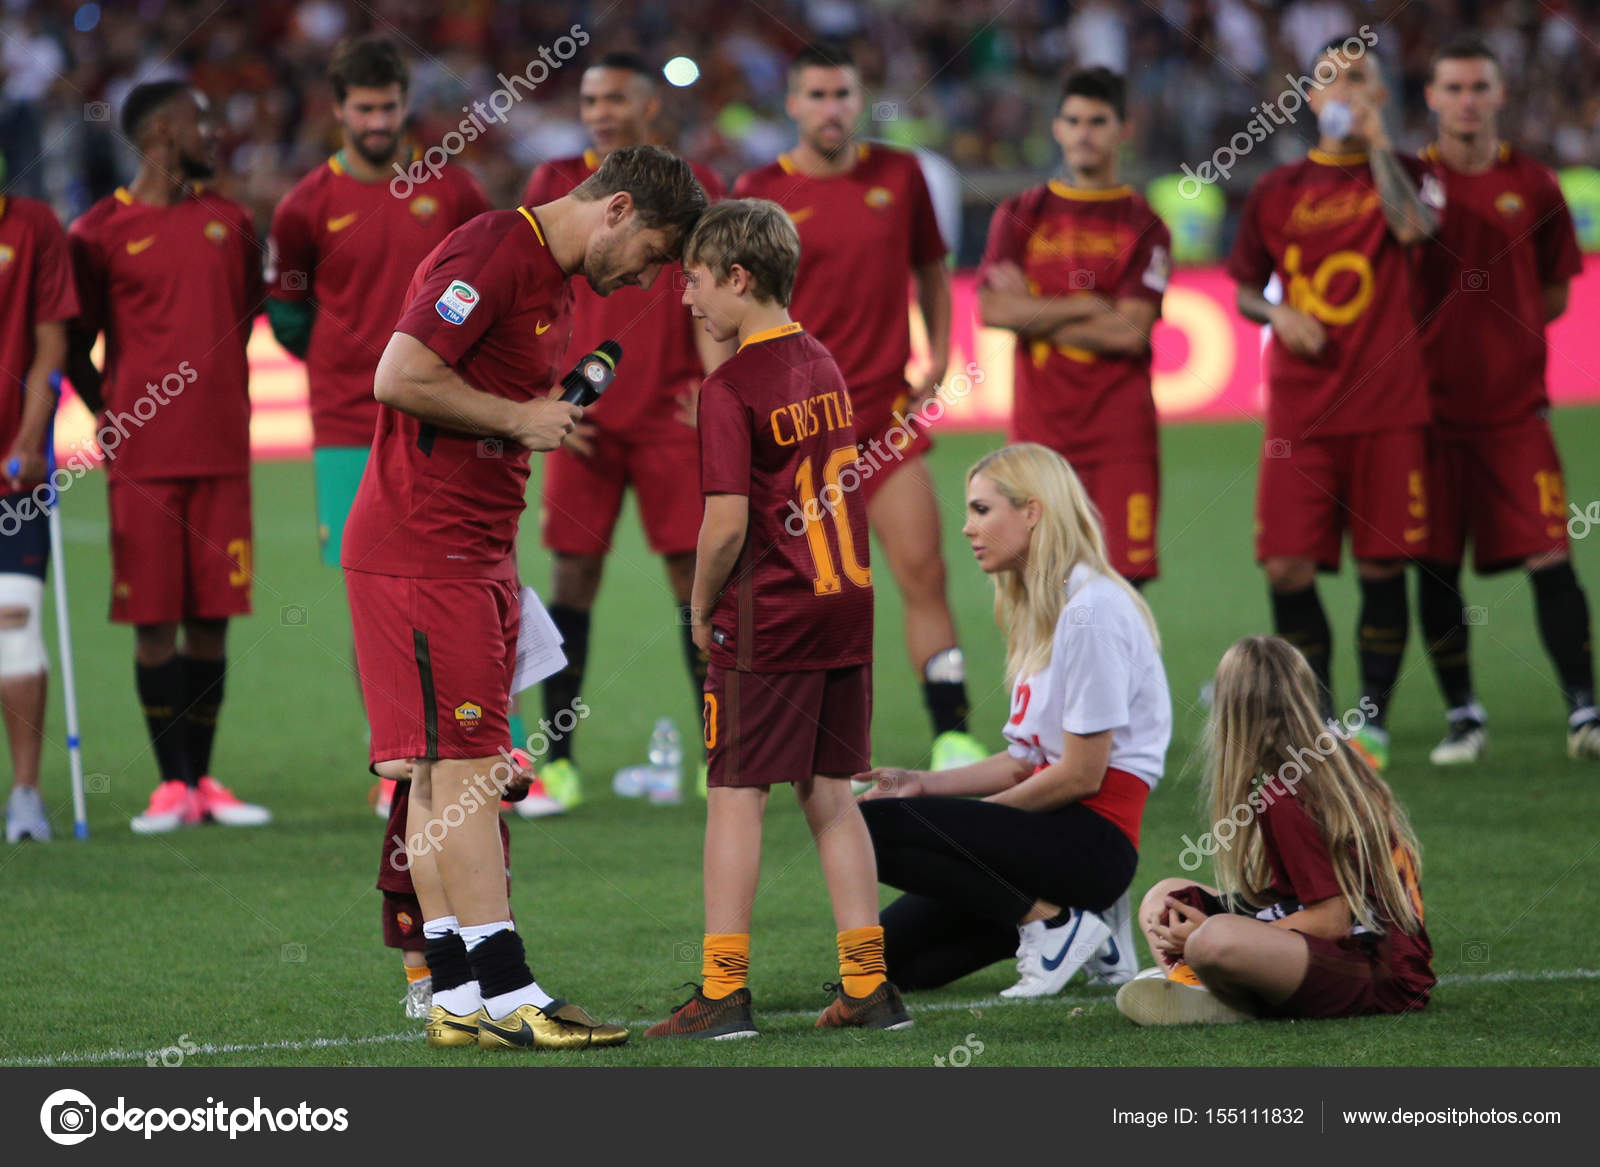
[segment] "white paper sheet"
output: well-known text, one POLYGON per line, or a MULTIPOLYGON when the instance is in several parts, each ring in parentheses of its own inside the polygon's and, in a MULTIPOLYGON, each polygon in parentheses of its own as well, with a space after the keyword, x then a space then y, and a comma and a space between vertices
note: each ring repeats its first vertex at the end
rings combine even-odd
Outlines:
POLYGON ((520 592, 520 626, 516 652, 516 662, 511 690, 512 694, 521 692, 565 668, 567 659, 561 646, 564 639, 533 588, 523 587, 520 592))

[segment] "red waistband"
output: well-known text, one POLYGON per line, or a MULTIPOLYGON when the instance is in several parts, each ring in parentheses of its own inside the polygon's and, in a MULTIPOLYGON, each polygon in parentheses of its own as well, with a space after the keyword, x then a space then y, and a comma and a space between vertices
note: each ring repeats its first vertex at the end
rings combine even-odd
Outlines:
POLYGON ((1137 849, 1143 811, 1151 789, 1145 781, 1128 772, 1113 768, 1108 768, 1100 790, 1081 804, 1116 825, 1137 849))

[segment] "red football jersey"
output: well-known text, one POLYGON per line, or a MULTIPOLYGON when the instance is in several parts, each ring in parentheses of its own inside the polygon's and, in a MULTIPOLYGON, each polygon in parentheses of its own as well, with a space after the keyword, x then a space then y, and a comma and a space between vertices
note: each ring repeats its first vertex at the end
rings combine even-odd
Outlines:
POLYGON ((834 668, 871 662, 873 606, 866 507, 854 488, 859 484, 853 411, 845 381, 829 352, 797 323, 753 335, 702 384, 698 409, 703 493, 745 495, 749 502, 749 526, 740 557, 715 604, 711 658, 726 667, 749 671, 780 672, 834 668))
POLYGON ((734 185, 734 196, 769 199, 784 207, 798 228, 802 249, 790 312, 833 354, 859 408, 894 400, 904 390, 904 371, 910 356, 908 287, 912 269, 944 259, 946 248, 920 166, 912 153, 859 143, 856 164, 843 176, 816 179, 799 173, 787 154, 769 165, 741 176, 734 185))
MULTIPOLYGON (((1297 358, 1274 335, 1266 358, 1267 435, 1276 438, 1312 438, 1425 424, 1429 418, 1428 396, 1417 327, 1410 257, 1388 228, 1365 154, 1333 155, 1314 149, 1306 160, 1277 167, 1258 182, 1246 202, 1226 271, 1238 283, 1261 290, 1276 271, 1285 290, 1285 301, 1317 319, 1328 333, 1325 347, 1315 360, 1297 358)), ((1416 160, 1400 159, 1416 179, 1423 169, 1416 160)))
MULTIPOLYGON (((1111 300, 1144 299, 1160 307, 1170 273, 1171 233, 1140 196, 1125 186, 1107 190, 1081 190, 1055 180, 1005 200, 992 217, 979 283, 988 265, 1008 261, 1022 268, 1035 295, 1055 297, 1094 292, 1111 300)), ((1157 415, 1151 387, 1151 356, 1131 357, 1099 355, 1081 348, 1055 345, 1043 338, 1019 338, 1016 351, 1011 440, 1041 442, 1076 464, 1155 455, 1157 447, 1157 415)))
POLYGON ((108 422, 120 420, 127 435, 107 451, 108 474, 139 478, 173 478, 246 474, 250 465, 247 342, 264 297, 260 255, 250 210, 205 188, 197 187, 171 207, 138 203, 125 188, 99 201, 70 226, 69 235, 82 324, 92 332, 105 331, 104 394, 108 422), (140 408, 142 398, 154 408, 140 408))
MULTIPOLYGON (((529 452, 513 442, 458 433, 439 428, 385 405, 381 407, 368 465, 345 529, 341 562, 344 568, 403 577, 508 579, 516 576, 514 545, 529 472, 529 452)), ((475 389, 518 402, 546 396, 562 374, 561 362, 570 337, 572 292, 568 279, 551 254, 537 218, 526 208, 482 214, 450 234, 416 269, 396 329, 424 343, 475 389)))
MULTIPOLYGON (((574 283, 574 324, 571 348, 565 357, 567 369, 607 339, 616 340, 625 351, 614 380, 597 403, 585 412, 585 419, 618 436, 664 423, 677 413, 676 401, 705 375, 695 342, 692 318, 682 304, 681 266, 675 262, 662 269, 649 289, 622 288, 603 298, 581 280, 574 283)), ((539 206, 565 196, 597 170, 602 160, 592 148, 583 155, 544 162, 531 174, 521 199, 524 206, 539 206)), ((724 196, 722 183, 711 170, 691 161, 690 167, 712 202, 724 196)))
MULTIPOLYGON (((0 459, 8 455, 16 441, 23 413, 23 387, 36 356, 35 325, 68 320, 79 314, 66 235, 48 204, 28 198, 0 196, 0 459)), ((8 493, 8 487, 0 481, 0 493, 8 493)))
POLYGON ((1429 243, 1417 268, 1422 294, 1426 361, 1431 382, 1433 413, 1437 423, 1463 429, 1505 426, 1548 407, 1545 377, 1547 354, 1543 287, 1567 281, 1581 272, 1582 262, 1571 215, 1554 175, 1529 157, 1503 144, 1497 162, 1482 174, 1462 174, 1450 169, 1432 146, 1422 156, 1447 196, 1439 233, 1429 243))
POLYGON ((437 177, 415 185, 406 199, 395 197, 387 181, 363 182, 349 175, 337 154, 297 183, 275 210, 267 250, 266 279, 269 295, 284 301, 314 300, 316 309, 306 360, 314 446, 369 446, 379 409, 373 394, 373 373, 404 306, 404 294, 418 263, 454 229, 491 207, 479 183, 463 168, 447 164, 437 177))

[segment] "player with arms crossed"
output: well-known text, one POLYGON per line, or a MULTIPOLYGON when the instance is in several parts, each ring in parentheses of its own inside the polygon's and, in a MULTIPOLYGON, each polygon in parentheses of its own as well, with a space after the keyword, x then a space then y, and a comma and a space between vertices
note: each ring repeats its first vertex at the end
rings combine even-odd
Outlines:
POLYGON ((1479 573, 1523 567, 1533 584, 1539 630, 1569 707, 1567 750, 1572 758, 1600 759, 1600 714, 1596 713, 1589 604, 1571 564, 1562 467, 1548 420, 1546 329, 1567 307, 1570 280, 1583 269, 1572 218, 1553 174, 1498 138, 1497 115, 1505 97, 1497 60, 1484 42, 1469 38, 1449 44, 1436 55, 1426 100, 1438 119, 1438 139, 1422 155, 1447 197, 1439 233, 1420 269, 1424 296, 1425 350, 1433 398, 1429 491, 1433 537, 1419 575, 1419 616, 1447 710, 1447 735, 1429 756, 1436 765, 1477 761, 1486 746, 1486 714, 1473 693, 1459 574, 1469 531, 1479 573))
MULTIPOLYGON (((564 638, 567 667, 543 683, 544 714, 552 719, 579 696, 588 656, 590 618, 625 491, 633 485, 649 544, 665 561, 696 701, 705 680, 705 656, 693 646, 687 614, 701 512, 693 399, 701 376, 732 353, 695 327, 679 303, 681 280, 675 263, 647 290, 625 290, 605 298, 580 283, 574 286, 574 325, 569 361, 580 358, 608 338, 622 343, 626 357, 613 382, 560 448, 548 457, 543 484, 541 527, 543 543, 554 555, 550 614, 564 638)), ((584 71, 580 84, 580 115, 594 145, 581 155, 542 163, 530 176, 522 201, 534 206, 563 196, 593 173, 612 150, 651 142, 661 105, 653 70, 637 55, 612 52, 584 71)), ((545 790, 569 809, 582 800, 581 777, 572 760, 575 730, 554 741, 539 773, 545 790)), ((722 184, 711 170, 689 163, 710 201, 722 197, 722 184)), ((517 812, 529 817, 538 804, 524 800, 517 812)))
POLYGON ((555 399, 571 329, 572 277, 581 273, 602 296, 629 284, 647 287, 676 256, 706 201, 688 166, 662 149, 645 147, 617 151, 573 193, 542 206, 483 214, 452 233, 417 267, 402 314, 377 370, 374 391, 382 406, 369 462, 347 524, 342 555, 375 768, 411 780, 407 836, 438 840, 411 856, 410 873, 424 912, 425 955, 434 983, 426 1034, 431 1044, 492 1048, 574 1048, 622 1043, 628 1034, 541 990, 528 967, 521 939, 511 925, 499 833, 499 791, 486 791, 509 733, 508 712, 519 624, 515 540, 529 472, 528 452, 554 450, 582 414, 578 407, 555 399))
POLYGON ((1344 530, 1349 531, 1362 594, 1358 637, 1363 695, 1377 710, 1355 739, 1380 770, 1387 763, 1388 739, 1383 724, 1409 632, 1404 564, 1426 549, 1425 428, 1430 411, 1413 308, 1413 279, 1406 246, 1426 238, 1438 227, 1435 213, 1419 197, 1415 177, 1422 167, 1394 156, 1380 114, 1385 92, 1375 56, 1355 37, 1330 43, 1311 65, 1314 70, 1335 72, 1332 81, 1309 94, 1319 118, 1331 103, 1351 124, 1324 135, 1306 160, 1278 167, 1261 178, 1247 200, 1227 270, 1238 283, 1238 308, 1247 319, 1273 326, 1266 362, 1267 421, 1257 494, 1257 554, 1270 584, 1275 630, 1303 652, 1322 685, 1325 712, 1331 715, 1331 632, 1316 589, 1315 572, 1338 570, 1344 530), (1270 303, 1261 292, 1275 272, 1286 292, 1283 304, 1270 303))
POLYGON ((265 824, 271 812, 243 802, 209 774, 212 748, 223 698, 228 620, 250 612, 252 544, 247 343, 263 298, 261 258, 249 209, 200 185, 214 173, 216 134, 205 97, 179 81, 161 81, 135 86, 122 109, 123 133, 142 154, 133 183, 98 202, 71 226, 69 236, 82 314, 69 333, 68 375, 82 400, 101 418, 100 441, 107 463, 113 581, 111 618, 135 626, 136 686, 162 780, 144 811, 129 824, 137 834, 163 833, 207 820, 240 827, 265 824), (90 358, 95 339, 105 332, 103 371, 90 358))
POLYGON ((836 359, 849 387, 864 461, 861 490, 872 530, 879 537, 904 601, 907 645, 934 727, 933 765, 940 769, 985 757, 983 746, 968 734, 964 665, 947 599, 936 490, 923 456, 932 443, 916 420, 901 426, 907 411, 935 392, 948 364, 951 295, 944 263, 945 247, 922 173, 914 155, 854 140, 864 101, 861 81, 846 49, 816 45, 804 49, 790 65, 787 110, 798 126, 799 142, 792 152, 736 181, 734 195, 769 199, 783 206, 798 228, 803 247, 793 312, 836 359), (910 325, 906 299, 908 281, 914 281, 931 351, 931 365, 916 388, 906 386, 904 371, 910 355, 910 325))
POLYGON ((67 349, 67 321, 79 314, 66 236, 48 203, 0 194, 0 452, 5 456, 5 475, 0 481, 0 699, 13 769, 13 785, 6 804, 6 842, 49 841, 52 832, 38 789, 48 683, 48 660, 42 628, 44 581, 50 553, 49 512, 37 504, 47 472, 46 449, 57 399, 50 378, 62 365, 67 349))
POLYGON ((703 986, 645 1036, 730 1038, 756 1035, 748 986, 751 910, 758 889, 763 815, 772 784, 792 783, 816 844, 838 928, 839 984, 817 1027, 907 1028, 913 1024, 886 972, 871 841, 851 791, 850 775, 866 768, 869 752, 873 602, 867 527, 861 508, 840 489, 841 472, 857 462, 856 436, 847 384, 828 352, 787 311, 801 254, 800 236, 781 206, 751 198, 718 204, 706 213, 684 249, 685 305, 719 342, 738 340, 738 352, 708 377, 700 392, 701 484, 706 500, 696 563, 692 609, 695 643, 712 655, 703 711, 709 773, 704 879, 703 986), (803 535, 786 532, 781 519, 792 502, 808 517, 803 535))
POLYGON ((1072 73, 1065 82, 1052 130, 1062 150, 1067 176, 1005 200, 993 216, 978 287, 982 322, 1017 333, 1011 440, 1042 443, 1068 459, 1101 516, 1112 567, 1137 588, 1157 576, 1156 521, 1159 503, 1159 461, 1156 411, 1151 384, 1151 331, 1159 315, 1170 268, 1171 234, 1141 196, 1118 180, 1117 151, 1128 136, 1123 78, 1098 66, 1072 73))

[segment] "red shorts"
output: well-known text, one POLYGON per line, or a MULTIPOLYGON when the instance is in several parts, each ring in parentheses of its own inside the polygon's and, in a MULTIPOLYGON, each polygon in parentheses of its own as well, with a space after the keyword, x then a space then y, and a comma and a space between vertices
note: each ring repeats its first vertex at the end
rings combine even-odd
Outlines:
POLYGON ((1335 940, 1300 933, 1308 948, 1308 966, 1304 979, 1292 995, 1275 1010, 1279 1016, 1310 1019, 1398 1013, 1423 1009, 1429 1001, 1433 980, 1430 973, 1426 980, 1397 974, 1390 956, 1391 942, 1388 937, 1369 934, 1346 937, 1335 940))
POLYGON ((513 580, 403 578, 346 569, 346 580, 359 675, 371 733, 370 760, 375 763, 400 758, 485 758, 510 744, 508 709, 519 621, 518 587, 513 580))
POLYGON ((861 491, 864 505, 869 505, 876 493, 893 474, 911 460, 929 452, 934 447, 924 422, 906 417, 910 402, 909 389, 902 381, 894 385, 852 393, 853 420, 861 462, 872 470, 870 475, 863 473, 861 491))
POLYGON ((594 439, 594 452, 585 458, 562 446, 546 456, 542 493, 542 543, 548 550, 567 555, 602 555, 608 552, 627 486, 633 485, 649 545, 658 555, 692 554, 696 549, 703 506, 699 477, 699 453, 696 432, 674 420, 664 423, 684 432, 664 440, 652 432, 642 432, 637 442, 601 429, 594 439))
POLYGON ((186 620, 217 620, 251 613, 252 548, 251 491, 248 475, 235 476, 153 480, 109 479, 108 490, 113 576, 112 621, 137 625, 177 623, 186 620))
POLYGON ((1482 574, 1507 569, 1545 552, 1568 550, 1567 507, 1561 464, 1547 419, 1537 416, 1511 426, 1484 432, 1453 433, 1436 428, 1430 433, 1428 489, 1431 534, 1428 552, 1431 559, 1457 566, 1462 562, 1469 533, 1472 541, 1475 569, 1482 574))
POLYGON ((1343 531, 1350 530, 1352 556, 1359 561, 1388 561, 1418 558, 1426 553, 1429 530, 1426 485, 1426 443, 1423 428, 1413 427, 1314 439, 1267 439, 1264 444, 1258 484, 1256 553, 1258 561, 1281 557, 1312 559, 1322 571, 1338 571, 1343 531))
POLYGON ((817 775, 848 776, 869 770, 869 737, 872 691, 870 664, 828 670, 764 673, 728 669, 711 663, 704 691, 704 743, 707 751, 708 787, 750 787, 797 781, 817 775))
MULTIPOLYGON (((423 951, 425 944, 423 933, 423 915, 410 875, 410 858, 406 850, 406 832, 410 782, 402 781, 396 785, 385 835, 377 884, 382 893, 382 925, 385 946, 408 951, 423 951)), ((508 895, 510 890, 509 832, 503 817, 499 823, 506 873, 508 895)))
POLYGON ((1159 506, 1160 476, 1158 458, 1151 456, 1141 459, 1111 461, 1073 466, 1091 500, 1099 511, 1111 565, 1125 578, 1131 580, 1150 580, 1159 576, 1155 536, 1159 506))

